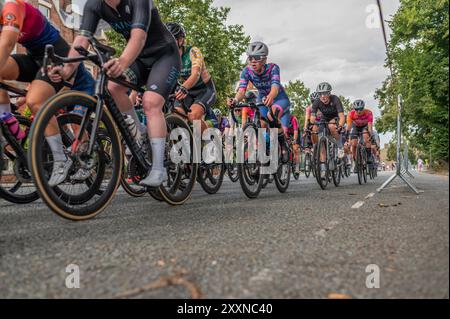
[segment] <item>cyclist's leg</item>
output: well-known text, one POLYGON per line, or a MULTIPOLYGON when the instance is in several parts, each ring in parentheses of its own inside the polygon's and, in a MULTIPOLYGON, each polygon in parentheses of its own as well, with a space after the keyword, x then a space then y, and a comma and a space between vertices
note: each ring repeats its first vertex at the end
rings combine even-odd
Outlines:
POLYGON ((265 128, 266 128, 267 124, 262 118, 267 118, 269 110, 267 106, 260 106, 259 109, 260 114, 261 118, 260 122, 262 127, 265 128))
MULTIPOLYGON (((1 68, 0 75, 0 82, 4 80, 19 80, 20 74, 21 69, 19 64, 14 58, 14 56, 20 56, 18 55, 13 55, 7 59, 5 66, 1 68)), ((4 90, 0 90, 0 115, 4 112, 11 112, 11 108, 8 93, 4 90)), ((39 68, 32 60, 27 62, 32 62, 32 67, 36 69, 36 72, 30 77, 28 77, 26 82, 31 82, 34 78, 34 76, 39 68)), ((24 56, 27 61, 27 55, 19 55, 24 56)), ((22 70, 26 68, 25 65, 22 70)))
POLYGON ((364 141, 366 149, 368 162, 372 160, 372 149, 371 140, 371 136, 368 130, 368 127, 366 126, 362 128, 364 141))
MULTIPOLYGON (((279 110, 278 117, 281 123, 281 127, 278 132, 279 134, 279 141, 284 147, 284 142, 287 135, 288 128, 290 124, 290 104, 289 100, 285 99, 277 101, 275 101, 273 106, 272 107, 272 111, 274 114, 277 109, 279 110)), ((287 155, 287 150, 283 148, 282 149, 283 155, 283 159, 284 161, 288 160, 287 155)))
POLYGON ((167 173, 164 167, 164 154, 167 131, 166 123, 163 111, 164 104, 173 90, 179 75, 181 62, 178 50, 174 45, 166 54, 153 64, 147 80, 147 90, 143 96, 143 107, 148 120, 148 136, 149 134, 152 150, 152 168, 150 173, 141 183, 146 186, 153 187, 159 187, 167 177, 167 173))
POLYGON ((353 162, 356 161, 356 152, 358 141, 358 137, 359 131, 354 123, 350 131, 351 147, 352 158, 353 162))
MULTIPOLYGON (((108 84, 108 89, 117 106, 121 112, 129 116, 134 120, 135 124, 138 129, 138 138, 146 133, 146 127, 142 125, 134 108, 129 97, 129 88, 119 84, 109 81, 108 84)), ((149 71, 139 60, 136 60, 124 73, 128 81, 137 85, 142 85, 148 77, 149 71)))
POLYGON ((329 125, 329 127, 331 134, 336 141, 338 145, 339 148, 341 148, 343 147, 340 134, 339 133, 337 129, 336 123, 337 125, 337 120, 335 119, 331 121, 330 120, 328 127, 329 125))

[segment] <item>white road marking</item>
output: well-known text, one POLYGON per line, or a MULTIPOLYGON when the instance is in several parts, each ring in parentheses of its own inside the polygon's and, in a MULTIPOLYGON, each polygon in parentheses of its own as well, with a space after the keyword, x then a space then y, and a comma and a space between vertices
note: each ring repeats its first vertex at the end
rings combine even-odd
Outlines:
POLYGON ((376 193, 372 193, 368 194, 365 198, 366 199, 372 198, 375 194, 376 193))
POLYGON ((358 202, 354 204, 351 208, 353 209, 357 209, 363 206, 365 203, 364 201, 358 201, 358 202))

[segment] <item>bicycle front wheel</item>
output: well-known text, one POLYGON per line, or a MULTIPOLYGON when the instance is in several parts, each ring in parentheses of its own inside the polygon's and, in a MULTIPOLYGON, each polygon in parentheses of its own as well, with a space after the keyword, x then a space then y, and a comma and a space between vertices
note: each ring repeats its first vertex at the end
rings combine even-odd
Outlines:
MULTIPOLYGON (((122 144, 110 113, 105 108, 99 125, 110 138, 109 152, 110 156, 108 165, 105 165, 106 159, 102 141, 98 133, 92 154, 88 154, 88 147, 91 134, 86 130, 81 133, 81 140, 71 145, 65 145, 68 160, 72 161, 66 180, 56 187, 51 187, 48 183, 52 168, 52 154, 44 151, 46 142, 45 133, 47 127, 56 123, 55 119, 62 113, 70 112, 75 106, 84 106, 88 111, 86 117, 91 115, 96 106, 96 100, 92 97, 79 91, 66 91, 51 98, 43 105, 34 120, 31 130, 30 146, 28 156, 29 164, 35 184, 40 196, 50 209, 61 217, 76 221, 86 220, 94 217, 104 210, 112 200, 120 182, 120 177, 123 161, 122 144), (81 169, 88 170, 91 181, 101 181, 96 183, 76 182, 71 177, 81 169), (90 193, 89 197, 84 197, 85 193, 90 193)), ((77 136, 76 132, 80 130, 79 120, 74 120, 74 123, 66 122, 64 127, 60 127, 60 131, 72 132, 72 136, 77 136)))

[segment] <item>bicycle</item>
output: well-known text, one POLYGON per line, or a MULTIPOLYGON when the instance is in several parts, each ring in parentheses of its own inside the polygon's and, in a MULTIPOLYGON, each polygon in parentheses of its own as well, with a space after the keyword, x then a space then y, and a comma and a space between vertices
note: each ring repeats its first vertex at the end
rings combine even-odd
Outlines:
POLYGON ((316 166, 315 171, 316 179, 319 185, 323 190, 327 188, 328 183, 332 181, 337 188, 340 184, 341 179, 342 161, 338 157, 338 150, 337 143, 334 138, 333 139, 329 128, 329 124, 333 124, 338 125, 335 123, 331 123, 322 119, 320 122, 316 123, 319 127, 318 142, 315 146, 316 148, 314 152, 315 157, 314 161, 316 166), (321 168, 322 164, 325 164, 325 172, 324 176, 321 176, 321 168), (325 162, 321 162, 322 153, 325 153, 325 162))
MULTIPOLYGON (((238 151, 244 154, 243 163, 237 163, 237 174, 241 187, 248 198, 256 198, 259 194, 263 185, 263 176, 260 172, 261 168, 259 163, 256 160, 249 162, 248 152, 251 148, 249 142, 249 136, 245 136, 246 130, 252 133, 256 133, 261 126, 260 119, 261 118, 260 114, 259 107, 253 103, 242 103, 230 107, 230 112, 235 123, 238 123, 233 111, 237 108, 241 108, 246 107, 254 109, 255 111, 253 118, 249 119, 240 133, 245 137, 241 140, 238 135, 237 140, 236 155, 239 160, 238 151)), ((253 146, 256 146, 256 136, 253 141, 254 142, 253 146)))
MULTIPOLYGON (((261 119, 267 122, 269 128, 273 128, 277 120, 271 123, 266 118, 262 118, 259 108, 265 105, 260 103, 241 103, 230 108, 233 120, 237 122, 233 112, 235 108, 247 107, 254 110, 254 115, 244 126, 242 132, 244 138, 241 144, 237 146, 237 151, 244 154, 243 162, 237 164, 240 184, 246 196, 250 198, 256 198, 259 194, 262 188, 266 186, 271 180, 272 175, 278 190, 283 193, 287 191, 289 185, 291 172, 291 165, 289 159, 291 155, 286 139, 284 139, 284 145, 279 145, 277 152, 278 160, 279 158, 277 170, 274 174, 262 174, 261 171, 262 165, 257 158, 251 161, 251 152, 258 144, 258 129, 262 128, 261 123, 261 119), (283 150, 288 153, 283 157, 283 150), (281 160, 284 157, 288 159, 285 161, 281 160)), ((278 110, 274 115, 270 108, 270 113, 273 119, 278 119, 278 110)), ((266 142, 266 153, 270 148, 270 143, 266 142)), ((265 133, 269 134, 268 128, 265 133)))
MULTIPOLYGON (((237 157, 237 151, 236 147, 237 137, 242 131, 242 124, 238 122, 234 114, 230 114, 234 111, 230 110, 229 116, 230 122, 234 123, 231 126, 230 131, 232 130, 234 134, 229 135, 224 137, 225 139, 225 144, 226 156, 230 162, 226 163, 227 174, 232 183, 239 181, 238 168, 236 161, 237 157)), ((239 109, 237 106, 234 110, 239 109)))
MULTIPOLYGON (((26 151, 28 147, 28 140, 31 123, 31 119, 21 115, 17 110, 14 104, 10 104, 12 113, 17 120, 20 128, 25 133, 25 137, 19 141, 10 133, 8 126, 4 123, 0 122, 0 130, 2 133, 2 137, 0 140, 0 148, 2 152, 3 169, 5 169, 0 180, 0 197, 10 202, 21 204, 30 203, 40 198, 32 183, 30 171, 28 169, 26 151)), ((21 97, 26 96, 27 91, 16 88, 4 83, 0 83, 0 89, 14 93, 14 97, 21 97)))
POLYGON ((306 179, 307 178, 311 177, 310 176, 312 172, 314 177, 315 176, 314 169, 314 157, 312 151, 311 153, 311 148, 314 148, 314 145, 310 145, 312 144, 312 140, 311 136, 313 133, 310 129, 306 129, 308 130, 305 130, 305 136, 304 140, 306 144, 302 146, 302 153, 304 154, 303 165, 303 171, 305 175, 306 179))
POLYGON ((370 134, 367 132, 358 132, 358 142, 356 150, 356 159, 355 166, 357 173, 358 178, 358 182, 360 185, 367 182, 368 169, 367 162, 367 153, 365 145, 364 136, 363 134, 370 134))
MULTIPOLYGON (((43 70, 46 71, 49 64, 55 65, 85 61, 89 60, 99 67, 99 74, 96 81, 95 95, 91 96, 77 91, 68 91, 57 94, 50 99, 42 106, 33 123, 31 131, 31 145, 29 149, 29 162, 35 184, 41 197, 51 210, 60 216, 72 220, 85 220, 94 217, 103 211, 113 199, 119 185, 124 162, 122 139, 131 151, 135 177, 144 178, 151 167, 151 162, 141 148, 134 139, 121 113, 106 88, 107 81, 112 81, 137 91, 143 90, 122 78, 109 78, 102 67, 115 53, 114 49, 102 44, 93 37, 88 40, 94 50, 94 54, 81 47, 75 48, 81 56, 70 58, 66 58, 55 55, 53 46, 46 45, 43 70), (102 189, 101 195, 97 193, 86 202, 73 204, 62 200, 48 183, 48 176, 46 170, 47 162, 40 152, 45 140, 44 131, 50 120, 61 110, 65 110, 75 105, 81 105, 86 109, 68 153, 69 159, 73 161, 73 166, 93 170, 100 165, 105 165, 103 145, 98 138, 99 128, 103 128, 110 141, 108 172, 97 170, 95 172, 102 182, 96 190, 102 189), (86 139, 84 133, 90 133, 86 139)), ((196 173, 186 174, 186 165, 195 165, 182 162, 174 163, 169 160, 169 153, 177 143, 192 144, 192 133, 188 125, 178 117, 166 114, 168 136, 177 128, 181 129, 176 136, 172 136, 166 143, 166 155, 165 166, 168 172, 168 180, 160 186, 157 190, 166 202, 173 205, 183 204, 190 196, 195 182, 196 173), (180 184, 188 178, 188 182, 181 188, 180 184)))
MULTIPOLYGON (((3 136, 1 149, 5 156, 4 160, 6 166, 12 167, 13 174, 4 175, 0 182, 0 197, 11 202, 21 204, 31 203, 40 197, 32 181, 31 172, 29 168, 27 151, 29 148, 29 139, 32 122, 32 117, 29 118, 21 115, 17 110, 15 105, 11 104, 12 113, 18 121, 20 127, 25 132, 25 136, 22 140, 18 141, 10 133, 8 128, 4 124, 0 124, 3 136)), ((75 203, 81 203, 88 200, 92 195, 91 186, 98 184, 98 180, 88 178, 83 182, 88 186, 87 190, 70 197, 65 191, 58 187, 55 187, 55 191, 62 200, 71 201, 75 203)), ((57 122, 61 129, 66 134, 62 134, 63 142, 67 142, 70 137, 70 127, 65 127, 68 119, 78 116, 69 112, 61 112, 57 117, 57 122)), ((26 95, 27 91, 10 86, 4 83, 0 83, 0 88, 16 94, 11 97, 22 97, 26 95)), ((45 141, 42 151, 43 156, 52 161, 49 148, 45 141)))

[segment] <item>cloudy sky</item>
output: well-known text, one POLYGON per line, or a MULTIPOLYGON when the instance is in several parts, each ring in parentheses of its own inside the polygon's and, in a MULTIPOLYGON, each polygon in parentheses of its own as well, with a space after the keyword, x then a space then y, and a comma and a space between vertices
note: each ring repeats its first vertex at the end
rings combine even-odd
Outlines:
MULTIPOLYGON (((385 48, 381 30, 371 23, 374 15, 378 20, 378 11, 373 11, 376 0, 219 0, 215 0, 215 5, 231 7, 228 24, 242 24, 247 34, 254 40, 264 41, 270 48, 269 60, 280 65, 283 82, 298 79, 302 80, 308 88, 314 89, 319 82, 326 81, 331 82, 335 93, 352 99, 363 98, 377 117, 380 113, 373 96, 376 88, 380 87, 389 72, 384 66, 385 58, 385 48)), ((382 0, 384 18, 388 21, 398 8, 399 0, 382 0)), ((382 136, 382 143, 387 143, 389 136, 382 136)))

